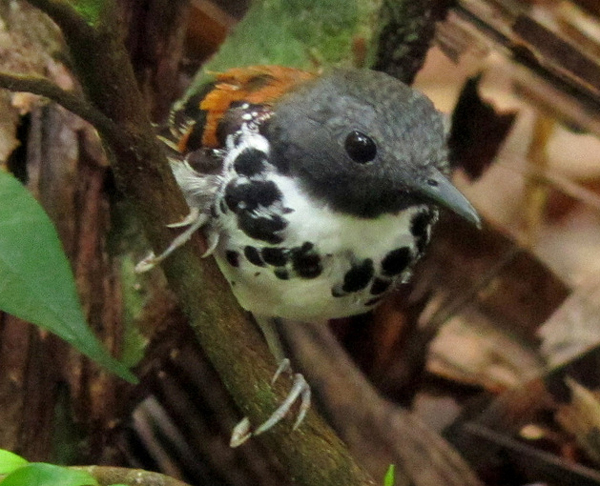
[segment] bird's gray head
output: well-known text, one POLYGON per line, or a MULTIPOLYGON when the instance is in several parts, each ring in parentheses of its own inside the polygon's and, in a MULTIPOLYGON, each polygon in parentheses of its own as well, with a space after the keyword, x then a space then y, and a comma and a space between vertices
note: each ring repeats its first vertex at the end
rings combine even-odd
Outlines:
POLYGON ((291 175, 301 182, 306 191, 338 211, 368 218, 385 213, 393 213, 415 204, 430 202, 446 207, 475 223, 479 221, 475 211, 465 198, 445 177, 448 172, 446 142, 442 116, 424 95, 386 74, 372 71, 347 69, 335 71, 307 83, 281 99, 274 107, 273 115, 265 128, 265 134, 271 143, 272 161, 283 172, 291 175))

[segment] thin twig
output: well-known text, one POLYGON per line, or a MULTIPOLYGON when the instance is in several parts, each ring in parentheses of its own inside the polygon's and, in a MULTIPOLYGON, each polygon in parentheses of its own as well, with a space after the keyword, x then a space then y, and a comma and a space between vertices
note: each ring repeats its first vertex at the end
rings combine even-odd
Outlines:
POLYGON ((0 72, 0 88, 5 88, 12 91, 19 92, 27 92, 42 96, 56 102, 68 110, 91 124, 106 136, 113 139, 117 131, 115 123, 106 116, 85 99, 61 88, 46 78, 36 75, 25 75, 14 73, 0 72))

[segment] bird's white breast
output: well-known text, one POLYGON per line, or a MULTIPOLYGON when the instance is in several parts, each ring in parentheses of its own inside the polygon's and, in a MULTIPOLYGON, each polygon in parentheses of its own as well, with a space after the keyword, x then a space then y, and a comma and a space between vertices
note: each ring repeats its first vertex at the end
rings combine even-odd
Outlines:
MULTIPOLYGON (((417 215, 427 210, 425 206, 414 206, 394 214, 384 214, 372 220, 332 211, 329 207, 309 197, 292 178, 271 171, 266 177, 277 185, 283 196, 278 208, 287 225, 282 232, 282 243, 271 244, 250 237, 239 228, 236 215, 229 210, 220 216, 219 245, 216 252, 217 262, 241 305, 255 314, 307 321, 342 317, 365 312, 375 306, 385 291, 409 278, 413 262, 420 256, 415 237, 411 230, 411 223, 417 215), (318 257, 320 269, 310 268, 308 278, 295 270, 294 255, 311 246, 307 263, 314 263, 318 257), (384 271, 383 263, 391 253, 400 250, 411 258, 402 269, 395 267, 393 275, 384 271), (288 254, 289 260, 285 266, 268 264, 263 257, 266 247, 288 254), (370 277, 369 259, 373 263, 370 277)), ((258 208, 257 212, 272 212, 274 208, 258 208)), ((429 238, 429 224, 424 237, 429 238)), ((298 266, 305 263, 300 256, 298 266)))

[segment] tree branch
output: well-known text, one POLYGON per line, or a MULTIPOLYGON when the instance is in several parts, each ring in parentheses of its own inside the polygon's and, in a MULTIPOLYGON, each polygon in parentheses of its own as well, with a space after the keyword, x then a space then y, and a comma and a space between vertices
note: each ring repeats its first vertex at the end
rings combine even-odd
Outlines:
POLYGON ((382 5, 379 16, 379 22, 381 27, 377 44, 376 57, 372 68, 389 74, 410 85, 424 62, 435 32, 435 21, 443 19, 451 2, 444 0, 385 0, 382 5))
POLYGON ((61 0, 26 0, 28 3, 42 11, 50 17, 61 29, 66 36, 73 34, 80 35, 93 35, 93 29, 91 19, 86 20, 74 7, 72 2, 61 0))
MULTIPOLYGON (((111 159, 117 185, 135 209, 148 239, 157 253, 166 247, 173 238, 173 233, 165 225, 180 220, 188 211, 188 207, 175 181, 160 144, 154 134, 147 110, 121 37, 120 21, 115 2, 111 0, 95 0, 100 16, 92 27, 77 12, 66 10, 66 2, 55 0, 30 0, 31 4, 48 13, 63 30, 80 81, 91 103, 115 123, 120 135, 116 141, 105 136, 104 141, 111 159)), ((273 387, 270 383, 274 365, 264 342, 239 307, 213 259, 202 259, 200 248, 188 243, 163 263, 163 268, 171 288, 178 297, 204 350, 243 413, 255 424, 263 422, 287 394, 292 381, 287 378, 281 380, 273 387)), ((298 432, 291 433, 292 420, 286 420, 271 433, 264 434, 263 439, 275 452, 297 484, 363 486, 375 484, 371 478, 356 464, 346 448, 324 421, 312 410, 298 432)))
POLYGON ((4 88, 12 91, 21 92, 29 92, 49 99, 55 102, 91 124, 105 136, 111 138, 117 136, 116 125, 100 111, 84 99, 72 93, 61 88, 46 78, 35 75, 25 75, 14 73, 0 72, 0 88, 4 88))
POLYGON ((86 472, 95 478, 101 486, 107 486, 115 484, 134 484, 142 486, 190 486, 189 484, 162 474, 145 470, 102 466, 78 466, 68 468, 86 472))

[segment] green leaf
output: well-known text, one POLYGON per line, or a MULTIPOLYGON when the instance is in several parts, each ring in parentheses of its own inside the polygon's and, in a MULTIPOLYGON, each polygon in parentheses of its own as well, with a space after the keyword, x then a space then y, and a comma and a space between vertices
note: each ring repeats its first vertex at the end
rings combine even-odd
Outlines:
POLYGON ((6 475, 11 473, 17 469, 29 463, 27 460, 18 455, 6 450, 0 449, 0 475, 6 475))
POLYGON ((254 0, 248 12, 220 47, 218 53, 209 60, 199 72, 185 96, 185 100, 197 92, 212 78, 211 72, 221 72, 233 67, 266 64, 273 64, 310 70, 331 66, 353 65, 355 40, 362 39, 369 45, 375 35, 380 4, 378 0, 254 0))
POLYGON ((85 20, 89 25, 94 26, 100 21, 102 12, 105 7, 106 0, 70 0, 73 7, 85 20))
POLYGON ((87 472, 69 469, 64 467, 43 463, 31 463, 16 470, 0 482, 0 486, 98 486, 97 480, 87 472))
POLYGON ((0 309, 24 320, 31 322, 60 336, 81 352, 119 376, 133 383, 138 380, 123 364, 111 357, 88 326, 81 308, 71 270, 52 222, 31 194, 13 176, 0 171, 0 309))
POLYGON ((391 463, 385 475, 384 480, 384 486, 394 486, 395 480, 395 465, 391 463))

